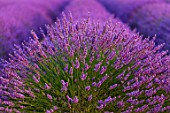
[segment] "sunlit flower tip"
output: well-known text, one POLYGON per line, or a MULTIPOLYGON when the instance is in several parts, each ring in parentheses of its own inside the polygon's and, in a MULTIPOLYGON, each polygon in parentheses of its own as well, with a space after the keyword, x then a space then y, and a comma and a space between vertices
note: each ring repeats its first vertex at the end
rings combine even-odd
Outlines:
POLYGON ((111 86, 110 85, 109 90, 111 90, 115 89, 118 85, 119 84, 115 84, 111 86))
POLYGON ((100 74, 106 73, 105 72, 107 68, 106 66, 102 66, 101 71, 100 69, 100 74))
POLYGON ((81 80, 84 81, 86 79, 87 75, 88 74, 86 74, 83 72, 82 71, 81 80))
POLYGON ((85 89, 87 91, 89 91, 91 87, 90 86, 86 86, 85 89))
POLYGON ((69 102, 73 102, 73 100, 74 99, 70 98, 67 94, 66 97, 68 101, 69 102))
POLYGON ((53 113, 49 110, 47 110, 46 113, 53 113))
POLYGON ((39 81, 36 76, 33 75, 33 78, 34 82, 39 83, 39 81))
POLYGON ((90 67, 87 62, 86 64, 85 62, 85 71, 87 71, 90 67))
POLYGON ((96 86, 97 84, 98 83, 94 82, 93 81, 92 86, 96 86))
POLYGON ((124 107, 124 102, 123 101, 119 101, 117 104, 118 108, 124 107))
POLYGON ((78 103, 78 97, 76 95, 73 100, 73 103, 78 103))
POLYGON ((53 107, 54 111, 55 111, 59 108, 56 106, 53 107))
POLYGON ((89 96, 88 97, 88 101, 91 101, 93 96, 91 95, 89 96))
POLYGON ((96 107, 98 110, 102 110, 104 108, 102 103, 100 106, 96 106, 96 107))
POLYGON ((47 98, 51 100, 53 99, 51 95, 49 94, 47 94, 47 98))
POLYGON ((109 54, 107 58, 107 62, 108 61, 112 60, 115 56, 116 53, 113 49, 112 53, 109 54))
POLYGON ((76 58, 76 62, 75 67, 77 70, 80 66, 79 60, 76 58))
POLYGON ((102 63, 102 61, 100 62, 99 63, 95 65, 94 71, 96 72, 99 71, 100 67, 102 63))
POLYGON ((14 103, 10 101, 4 101, 1 103, 6 104, 9 106, 13 107, 14 105, 14 103))
POLYGON ((115 113, 113 112, 105 111, 104 113, 115 113))
POLYGON ((44 86, 45 88, 45 89, 49 90, 51 88, 46 82, 44 86))
POLYGON ((66 82, 63 80, 61 80, 62 87, 61 91, 64 92, 62 91, 67 91, 68 89, 68 82, 66 82))
POLYGON ((72 75, 73 73, 73 68, 71 67, 69 71, 69 74, 72 75))
POLYGON ((14 92, 13 95, 14 97, 24 99, 25 97, 23 94, 14 92))

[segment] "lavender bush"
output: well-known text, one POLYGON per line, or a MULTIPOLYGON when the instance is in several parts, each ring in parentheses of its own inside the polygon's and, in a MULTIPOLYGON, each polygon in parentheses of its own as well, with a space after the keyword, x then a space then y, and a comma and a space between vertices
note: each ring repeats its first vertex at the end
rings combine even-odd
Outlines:
POLYGON ((19 44, 24 40, 28 40, 29 34, 30 34, 30 30, 33 29, 36 31, 39 31, 39 27, 43 27, 41 28, 44 29, 44 24, 51 24, 53 21, 52 14, 54 17, 60 11, 61 7, 65 4, 66 0, 62 1, 58 0, 56 1, 52 0, 47 2, 43 2, 39 0, 33 1, 35 0, 30 1, 26 0, 6 0, 8 1, 1 0, 0 3, 0 48, 0 55, 1 57, 4 56, 6 57, 8 52, 9 53, 12 50, 13 46, 13 44, 19 44), (54 16, 54 11, 56 14, 54 16))
POLYGON ((128 26, 122 22, 119 18, 115 18, 113 14, 111 14, 104 9, 104 7, 102 7, 102 5, 95 0, 83 0, 85 1, 79 0, 72 0, 69 4, 64 10, 65 13, 66 11, 66 14, 69 14, 69 12, 72 12, 72 14, 74 18, 75 21, 80 21, 84 19, 85 18, 91 17, 90 18, 90 22, 100 22, 100 24, 102 24, 104 20, 105 21, 109 19, 115 24, 117 24, 117 28, 121 28, 123 27, 125 28, 127 32, 129 32, 134 33, 130 30, 129 26, 128 26))
POLYGON ((51 17, 53 17, 54 20, 55 18, 55 17, 59 15, 59 14, 63 9, 69 2, 68 0, 50 0, 46 1, 38 0, 0 0, 0 8, 3 7, 10 6, 16 4, 25 4, 30 5, 36 8, 37 9, 41 9, 42 12, 51 17))
POLYGON ((75 0, 71 1, 69 5, 65 8, 64 12, 72 12, 72 14, 75 20, 79 20, 83 18, 86 18, 90 16, 92 20, 97 21, 97 20, 100 21, 106 21, 110 16, 111 18, 111 14, 107 12, 103 6, 95 0, 83 0, 85 1, 79 0, 75 0))
POLYGON ((143 6, 149 4, 155 3, 159 2, 157 3, 164 2, 161 0, 98 0, 99 2, 103 4, 106 8, 107 9, 112 13, 113 13, 121 19, 122 19, 123 22, 127 22, 131 19, 131 15, 137 11, 143 6))
POLYGON ((48 35, 46 36, 49 40, 39 42, 36 34, 32 31, 32 37, 29 42, 22 43, 22 46, 15 46, 14 52, 10 56, 9 61, 1 60, 0 71, 1 87, 0 85, 1 103, 0 110, 3 112, 14 112, 18 113, 23 112, 42 112, 51 113, 55 112, 78 113, 82 112, 87 113, 126 113, 137 112, 156 113, 160 112, 167 113, 170 111, 170 77, 170 56, 167 55, 167 51, 158 51, 164 45, 155 46, 154 41, 155 40, 143 39, 138 35, 130 34, 123 28, 118 28, 116 24, 112 22, 101 23, 91 22, 88 18, 80 21, 75 22, 70 15, 67 19, 65 15, 62 19, 57 21, 55 25, 51 26, 48 26, 48 35))
POLYGON ((166 49, 170 50, 170 4, 162 3, 158 3, 160 4, 154 3, 156 4, 146 5, 139 10, 139 11, 134 14, 129 22, 131 27, 136 28, 138 31, 146 36, 154 36, 156 34, 158 38, 156 40, 156 44, 157 44, 165 43, 164 49, 166 49))
POLYGON ((168 3, 170 3, 170 0, 164 0, 168 3))

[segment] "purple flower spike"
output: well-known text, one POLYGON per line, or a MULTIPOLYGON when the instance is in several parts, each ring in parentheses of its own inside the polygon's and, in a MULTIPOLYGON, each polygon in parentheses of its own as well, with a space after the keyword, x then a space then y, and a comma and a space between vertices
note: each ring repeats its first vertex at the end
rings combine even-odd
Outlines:
POLYGON ((75 67, 77 70, 80 66, 80 64, 77 58, 76 59, 76 63, 75 67))
POLYGON ((96 72, 99 71, 100 67, 102 63, 102 61, 100 62, 99 63, 95 65, 94 71, 96 72))
POLYGON ((76 95, 73 100, 73 103, 78 103, 78 97, 76 95))
POLYGON ((88 97, 88 101, 91 101, 93 96, 91 95, 89 96, 88 97))
POLYGON ((100 69, 100 74, 103 74, 107 69, 107 67, 106 66, 102 66, 101 71, 100 69))
POLYGON ((69 74, 72 75, 73 73, 73 67, 71 67, 69 71, 69 74))
POLYGON ((45 88, 45 89, 49 90, 51 88, 46 82, 44 86, 45 88))
POLYGON ((84 81, 86 79, 87 75, 88 74, 86 74, 83 72, 82 71, 81 80, 84 81))
POLYGON ((53 99, 51 95, 49 94, 47 94, 48 99, 52 100, 53 99))
POLYGON ((68 89, 68 82, 64 82, 64 80, 62 80, 61 79, 62 87, 61 91, 64 92, 62 91, 67 91, 68 89))
POLYGON ((86 86, 85 89, 87 91, 89 91, 91 87, 90 86, 86 86))

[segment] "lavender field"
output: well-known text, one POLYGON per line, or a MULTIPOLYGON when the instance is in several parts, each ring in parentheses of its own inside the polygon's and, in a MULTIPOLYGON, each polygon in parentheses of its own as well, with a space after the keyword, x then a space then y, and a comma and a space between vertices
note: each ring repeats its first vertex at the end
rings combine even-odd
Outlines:
POLYGON ((0 0, 0 113, 170 113, 170 31, 170 0, 47 0, 0 0))

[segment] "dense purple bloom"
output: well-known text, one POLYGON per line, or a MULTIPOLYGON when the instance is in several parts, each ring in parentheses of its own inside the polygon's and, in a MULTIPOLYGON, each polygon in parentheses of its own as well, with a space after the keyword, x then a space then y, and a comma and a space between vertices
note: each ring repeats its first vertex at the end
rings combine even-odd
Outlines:
POLYGON ((170 22, 169 18, 170 18, 169 14, 170 10, 170 4, 166 4, 164 0, 109 0, 107 1, 103 0, 99 0, 109 11, 113 13, 117 16, 123 21, 127 23, 131 26, 132 29, 136 29, 139 32, 146 37, 151 36, 149 37, 153 37, 156 33, 157 36, 156 41, 157 46, 159 44, 165 43, 165 45, 163 48, 165 51, 166 49, 170 50, 170 43, 169 38, 170 40, 170 36, 169 34, 170 30, 169 25, 170 27, 170 22))
POLYGON ((155 35, 156 33, 157 37, 156 40, 156 44, 166 43, 165 44, 164 49, 166 49, 170 50, 170 4, 162 3, 156 3, 154 4, 146 5, 144 6, 134 14, 129 22, 129 23, 132 27, 138 29, 136 30, 143 34, 145 35, 143 36, 151 36, 151 37, 155 35))
MULTIPOLYGON (((0 88, 1 94, 1 101, 3 105, 0 110, 8 112, 11 111, 27 111, 31 110, 45 112, 53 112, 57 111, 68 112, 66 111, 77 112, 81 111, 86 112, 89 108, 92 112, 98 110, 103 112, 108 111, 115 112, 119 109, 122 113, 131 112, 155 112, 156 110, 160 112, 166 112, 170 109, 168 108, 170 99, 169 94, 170 92, 168 88, 169 84, 170 56, 166 55, 165 51, 158 51, 154 44, 154 40, 144 39, 136 34, 132 34, 125 32, 117 33, 118 31, 114 31, 115 27, 113 26, 106 27, 108 24, 104 24, 98 27, 97 31, 93 31, 93 33, 88 33, 97 26, 86 20, 73 24, 71 19, 64 17, 63 20, 58 23, 54 26, 48 27, 50 34, 47 34, 53 39, 40 42, 39 43, 38 38, 34 32, 32 32, 33 38, 27 43, 23 43, 22 48, 15 46, 14 54, 11 54, 9 61, 2 60, 0 72, 2 84, 0 88), (100 62, 100 70, 106 66, 105 74, 101 74, 101 72, 94 70, 100 62), (70 35, 66 36, 65 32, 60 32, 59 29, 68 30, 70 35), (108 59, 109 55, 113 52, 114 49, 115 55, 113 59, 108 59), (63 48, 66 39, 69 42, 65 47, 70 47, 68 50, 63 48), (81 57, 84 52, 85 46, 87 50, 86 58, 81 57), (132 60, 125 64, 126 58, 131 56, 132 60), (85 70, 86 66, 85 65, 87 62, 92 69, 85 70), (91 46, 91 41, 95 35, 97 39, 91 46), (40 81, 36 82, 31 76, 35 76, 40 81), (79 61, 79 69, 73 64, 79 61), (55 27, 64 24, 71 27, 60 26, 60 28, 55 27), (65 71, 66 64, 71 71, 65 71), (79 49, 77 49, 77 41, 81 45, 79 49), (69 50, 71 49, 74 51, 71 57, 69 50), (80 29, 76 29, 83 25, 87 26, 80 29), (93 55, 94 59, 91 63, 90 59, 93 55), (77 37, 81 37, 83 33, 84 37, 77 39, 77 37), (97 59, 99 52, 101 57, 97 59), (106 33, 102 32, 107 28, 106 33), (109 50, 108 54, 104 53, 109 50), (4 83, 7 78, 8 82, 4 83), (25 102, 30 104, 25 105, 25 102), (104 42, 103 46, 100 45, 104 42), (109 41, 106 44, 105 41, 109 41)), ((127 30, 122 28, 118 29, 127 30)), ((115 24, 111 23, 109 24, 114 25, 115 24)))
POLYGON ((44 112, 48 113, 57 112, 68 112, 72 113, 85 112, 106 112, 115 113, 118 111, 123 113, 134 112, 168 112, 170 100, 169 80, 170 72, 170 57, 166 51, 159 51, 160 47, 155 46, 154 40, 144 39, 139 35, 130 32, 121 25, 123 23, 114 23, 114 21, 100 21, 101 25, 94 21, 89 20, 91 17, 75 21, 71 16, 64 16, 62 19, 58 19, 55 25, 47 26, 48 34, 42 43, 39 41, 37 35, 32 31, 32 37, 29 42, 25 42, 20 46, 15 46, 13 54, 11 54, 8 61, 1 59, 0 75, 2 84, 0 87, 0 93, 2 106, 0 109, 3 112, 10 112, 15 111, 28 112, 32 111, 37 112, 44 112), (33 75, 37 78, 38 82, 33 79, 33 75), (153 85, 148 86, 152 81, 153 85), (90 69, 86 69, 89 65, 90 69))
POLYGON ((71 12, 73 16, 74 20, 74 21, 83 20, 85 18, 91 17, 90 18, 91 21, 100 22, 100 24, 103 24, 103 22, 109 20, 107 19, 112 18, 111 22, 112 21, 114 23, 120 23, 115 25, 117 25, 117 28, 122 27, 124 27, 129 30, 128 32, 130 32, 130 30, 128 26, 127 25, 122 23, 118 18, 113 18, 114 16, 114 14, 110 14, 108 11, 107 13, 106 9, 102 6, 103 5, 97 2, 99 1, 95 0, 72 0, 72 2, 70 2, 68 6, 65 8, 64 13, 65 11, 67 15, 68 12, 71 12))

